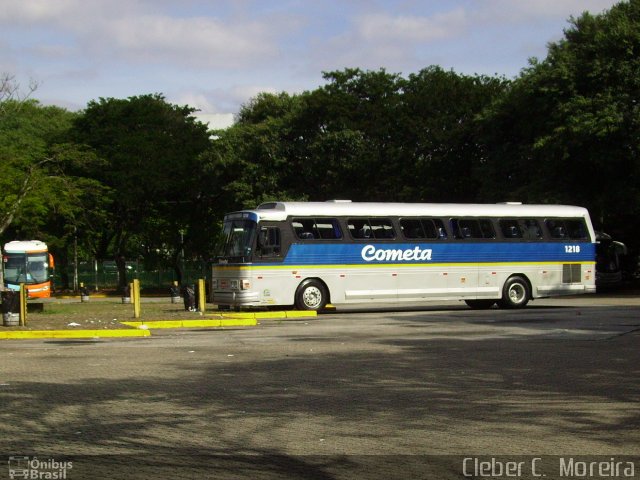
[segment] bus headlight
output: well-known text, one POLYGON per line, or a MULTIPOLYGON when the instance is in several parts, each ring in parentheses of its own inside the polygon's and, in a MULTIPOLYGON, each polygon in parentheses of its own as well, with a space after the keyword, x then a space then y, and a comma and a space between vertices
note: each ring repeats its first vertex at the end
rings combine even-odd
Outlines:
POLYGON ((230 288, 233 290, 238 290, 239 288, 239 280, 231 280, 230 284, 230 288))
POLYGON ((243 290, 247 290, 251 289, 251 284, 250 280, 246 279, 242 280, 241 281, 241 289, 243 290))
POLYGON ((211 288, 213 289, 217 289, 218 287, 218 281, 217 279, 213 279, 211 282, 211 288))

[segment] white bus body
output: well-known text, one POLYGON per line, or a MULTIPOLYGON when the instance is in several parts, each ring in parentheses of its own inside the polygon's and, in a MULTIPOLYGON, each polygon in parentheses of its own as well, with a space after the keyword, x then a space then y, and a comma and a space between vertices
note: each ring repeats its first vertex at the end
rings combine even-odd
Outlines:
POLYGON ((507 308, 523 307, 532 299, 549 296, 595 292, 595 235, 587 210, 580 207, 552 205, 480 204, 353 203, 346 201, 325 202, 274 202, 261 205, 255 209, 230 213, 224 217, 224 240, 212 270, 211 290, 214 303, 222 307, 293 305, 301 309, 322 309, 327 303, 406 302, 434 300, 463 300, 475 308, 489 308, 495 304, 507 308))

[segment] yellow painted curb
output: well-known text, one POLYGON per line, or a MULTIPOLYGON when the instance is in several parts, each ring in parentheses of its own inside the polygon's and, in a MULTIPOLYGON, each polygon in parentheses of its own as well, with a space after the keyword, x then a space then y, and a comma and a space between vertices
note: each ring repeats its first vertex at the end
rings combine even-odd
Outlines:
POLYGON ((254 326, 258 324, 255 318, 246 318, 244 319, 218 319, 206 320, 202 319, 194 320, 156 321, 145 321, 119 322, 125 325, 135 327, 139 329, 195 328, 194 327, 200 328, 246 326, 254 326))
POLYGON ((251 319, 253 318, 258 320, 263 319, 281 319, 290 318, 313 317, 317 316, 317 311, 273 311, 271 312, 245 312, 219 313, 216 315, 221 315, 223 319, 251 319))
POLYGON ((256 313, 254 312, 242 312, 224 313, 220 312, 222 313, 217 313, 216 315, 226 319, 255 319, 256 317, 255 318, 256 313))
POLYGON ((49 330, 27 331, 20 331, 0 332, 0 339, 33 339, 56 338, 85 338, 108 337, 143 337, 150 336, 150 332, 145 330, 125 329, 105 329, 103 330, 49 330))
POLYGON ((289 318, 314 317, 317 317, 317 312, 315 311, 288 311, 284 313, 286 313, 286 317, 289 318))

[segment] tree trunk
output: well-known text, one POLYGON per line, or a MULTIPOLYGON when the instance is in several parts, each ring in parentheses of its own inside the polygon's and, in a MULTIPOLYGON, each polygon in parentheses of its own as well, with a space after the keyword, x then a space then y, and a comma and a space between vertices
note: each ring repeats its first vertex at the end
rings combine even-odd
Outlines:
POLYGON ((126 268, 126 262, 125 257, 121 255, 117 255, 115 258, 115 262, 117 267, 118 275, 119 289, 122 290, 128 285, 128 282, 126 268))

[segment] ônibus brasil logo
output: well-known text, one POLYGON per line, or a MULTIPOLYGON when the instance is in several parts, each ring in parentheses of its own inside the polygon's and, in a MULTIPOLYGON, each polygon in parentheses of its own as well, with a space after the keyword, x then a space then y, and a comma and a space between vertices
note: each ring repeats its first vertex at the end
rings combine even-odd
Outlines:
POLYGON ((432 249, 422 249, 418 246, 407 249, 389 249, 377 248, 373 245, 366 245, 361 252, 361 256, 366 262, 377 261, 432 261, 432 249))

